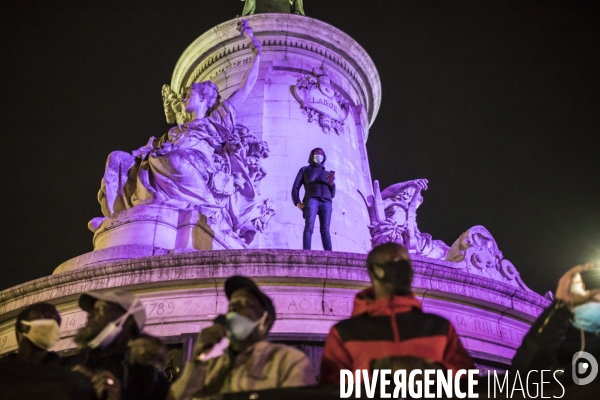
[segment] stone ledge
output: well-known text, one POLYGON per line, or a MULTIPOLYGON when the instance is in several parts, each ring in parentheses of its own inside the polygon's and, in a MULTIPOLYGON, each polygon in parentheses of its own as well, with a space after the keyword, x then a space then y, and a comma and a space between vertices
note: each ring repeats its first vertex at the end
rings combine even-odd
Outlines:
POLYGON ((88 267, 102 263, 113 262, 120 260, 153 256, 164 255, 169 254, 169 249, 165 249, 146 245, 122 245, 98 250, 83 254, 66 261, 58 266, 54 271, 53 275, 85 267, 88 267))
MULTIPOLYGON (((254 277, 260 284, 320 286, 324 288, 344 288, 359 289, 368 285, 369 280, 365 267, 366 254, 295 250, 223 250, 219 251, 182 253, 106 262, 38 279, 0 292, 0 314, 5 314, 32 303, 58 298, 73 297, 84 291, 118 287, 134 287, 138 289, 194 285, 219 284, 231 275, 240 274, 254 277)), ((550 301, 533 292, 527 292, 506 284, 451 268, 436 260, 416 256, 414 260, 415 278, 414 291, 422 297, 444 298, 448 300, 490 309, 525 320, 532 321, 550 301)))

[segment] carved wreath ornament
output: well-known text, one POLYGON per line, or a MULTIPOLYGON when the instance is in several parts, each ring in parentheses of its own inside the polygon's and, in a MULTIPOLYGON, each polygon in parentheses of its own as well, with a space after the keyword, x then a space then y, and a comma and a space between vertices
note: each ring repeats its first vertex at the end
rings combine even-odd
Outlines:
POLYGON ((318 123, 322 130, 326 133, 334 132, 339 135, 344 132, 344 122, 348 115, 350 106, 348 102, 333 86, 330 79, 326 74, 323 68, 314 68, 312 74, 299 78, 296 85, 292 87, 292 92, 294 96, 300 104, 303 111, 308 117, 308 121, 318 123))

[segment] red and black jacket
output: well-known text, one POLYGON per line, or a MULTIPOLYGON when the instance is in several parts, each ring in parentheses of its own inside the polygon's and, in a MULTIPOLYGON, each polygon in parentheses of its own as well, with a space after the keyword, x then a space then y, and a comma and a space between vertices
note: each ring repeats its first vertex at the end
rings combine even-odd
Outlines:
POLYGON ((411 356, 431 360, 442 365, 449 370, 468 369, 475 368, 474 363, 462 345, 452 324, 443 317, 422 312, 420 301, 413 296, 396 296, 375 300, 373 289, 369 288, 356 295, 352 317, 336 324, 331 330, 326 341, 321 365, 321 384, 340 384, 340 369, 356 370, 361 369, 370 369, 372 361, 392 356, 411 356))

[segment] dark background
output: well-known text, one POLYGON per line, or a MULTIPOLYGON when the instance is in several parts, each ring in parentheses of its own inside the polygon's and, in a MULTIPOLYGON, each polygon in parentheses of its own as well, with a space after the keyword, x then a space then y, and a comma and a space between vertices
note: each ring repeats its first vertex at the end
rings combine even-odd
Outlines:
MULTIPOLYGON (((370 133, 368 147, 373 179, 380 179, 382 186, 416 178, 430 179, 418 217, 419 229, 450 244, 465 230, 480 223, 490 230, 507 259, 513 261, 526 283, 540 294, 553 289, 557 278, 572 264, 600 256, 600 2, 496 1, 305 0, 305 13, 344 30, 365 48, 379 69, 383 87, 382 107, 370 133)), ((107 155, 113 150, 133 150, 167 131, 160 92, 162 84, 169 83, 177 58, 191 42, 211 27, 242 13, 243 3, 238 0, 118 1, 19 1, 3 1, 0 6, 0 131, 2 135, 2 249, 0 290, 51 273, 62 261, 92 250, 87 221, 101 214, 96 198, 107 155)))

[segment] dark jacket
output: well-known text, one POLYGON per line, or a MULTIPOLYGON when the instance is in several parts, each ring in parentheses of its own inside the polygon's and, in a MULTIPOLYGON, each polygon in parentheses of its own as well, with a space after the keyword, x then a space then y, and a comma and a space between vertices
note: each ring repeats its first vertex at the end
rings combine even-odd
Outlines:
POLYGON ((413 296, 397 296, 375 300, 373 287, 359 293, 356 297, 351 318, 338 322, 331 330, 325 344, 321 369, 321 384, 340 384, 340 369, 358 370, 363 369, 370 370, 374 361, 392 356, 410 356, 432 360, 436 363, 442 364, 445 368, 453 370, 474 368, 474 363, 462 345, 452 324, 443 317, 422 312, 420 301, 413 296))
POLYGON ((96 400, 91 381, 80 373, 63 368, 58 365, 59 356, 55 353, 49 352, 48 357, 39 364, 21 361, 16 359, 16 355, 0 358, 0 398, 14 400, 30 400, 34 399, 55 400, 96 400))
MULTIPOLYGON (((40 364, 45 365, 52 365, 59 366, 61 362, 61 358, 59 354, 55 352, 51 351, 48 351, 46 356, 40 363, 40 364)), ((18 353, 16 352, 8 355, 6 358, 10 360, 17 360, 18 353)))
POLYGON ((99 372, 106 369, 121 381, 123 390, 122 400, 165 400, 169 390, 170 384, 165 376, 151 366, 134 364, 132 365, 127 362, 127 354, 125 349, 117 349, 109 347, 105 349, 87 349, 82 351, 77 357, 73 365, 81 365, 89 369, 93 372, 99 372))
MULTIPOLYGON (((564 370, 564 376, 571 378, 572 358, 575 353, 581 350, 582 346, 581 336, 582 331, 572 326, 573 314, 565 303, 555 300, 536 320, 524 338, 512 361, 512 371, 523 371, 549 369, 555 370, 560 369, 564 370)), ((583 331, 585 344, 583 350, 593 355, 596 359, 600 360, 600 337, 595 334, 583 331)))
POLYGON ((302 202, 303 203, 309 198, 318 198, 321 200, 331 202, 335 195, 335 184, 331 185, 325 180, 328 173, 324 165, 326 161, 326 154, 322 163, 318 164, 313 161, 313 156, 315 149, 313 149, 309 156, 309 165, 300 169, 294 182, 292 190, 292 199, 296 205, 302 202), (299 192, 302 185, 304 185, 305 192, 303 200, 301 201, 299 196, 299 192))

